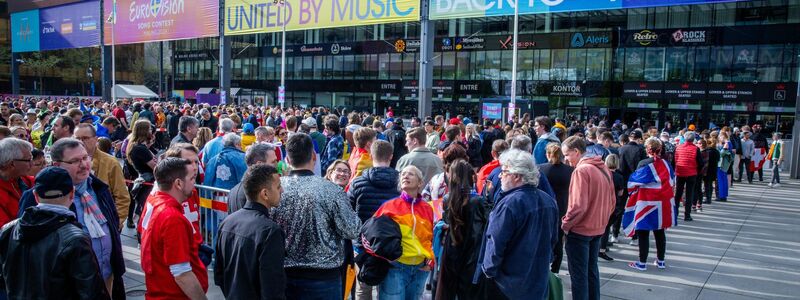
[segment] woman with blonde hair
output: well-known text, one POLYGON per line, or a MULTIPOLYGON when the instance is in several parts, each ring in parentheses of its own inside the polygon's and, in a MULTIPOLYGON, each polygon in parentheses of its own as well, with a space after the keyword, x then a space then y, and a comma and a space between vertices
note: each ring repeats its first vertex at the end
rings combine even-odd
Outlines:
MULTIPOLYGON (((538 165, 540 173, 547 178, 556 196, 556 200, 559 211, 559 221, 566 214, 568 203, 568 199, 570 180, 574 168, 568 165, 563 163, 563 156, 560 145, 553 141, 545 146, 546 155, 548 162, 538 165)), ((553 260, 551 264, 551 272, 558 273, 563 259, 563 240, 564 232, 559 228, 558 240, 553 249, 553 260)))
POLYGON ((327 168, 326 173, 324 177, 326 180, 330 181, 344 189, 348 185, 351 174, 351 170, 348 162, 341 159, 337 159, 327 168))
POLYGON ((193 141, 192 142, 193 145, 199 149, 203 149, 206 143, 210 141, 214 138, 213 133, 211 129, 206 127, 201 127, 203 128, 200 128, 197 135, 193 141))
POLYGON ((152 189, 155 181, 154 174, 154 169, 156 165, 156 159, 154 154, 150 149, 155 139, 152 125, 148 119, 140 119, 135 122, 132 131, 127 140, 127 144, 125 151, 126 163, 135 170, 138 176, 135 180, 130 192, 132 200, 134 201, 135 209, 130 209, 128 214, 127 225, 128 228, 134 228, 134 214, 140 215, 145 201, 152 189))

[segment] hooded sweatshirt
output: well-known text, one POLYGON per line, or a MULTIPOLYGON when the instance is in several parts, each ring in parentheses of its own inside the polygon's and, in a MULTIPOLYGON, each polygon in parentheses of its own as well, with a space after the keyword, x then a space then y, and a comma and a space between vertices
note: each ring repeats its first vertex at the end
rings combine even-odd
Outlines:
POLYGON ((562 230, 566 232, 573 232, 585 236, 598 236, 603 234, 609 217, 614 209, 615 203, 613 176, 602 160, 598 157, 583 157, 578 163, 571 176, 569 191, 568 207, 566 215, 562 219, 562 230))

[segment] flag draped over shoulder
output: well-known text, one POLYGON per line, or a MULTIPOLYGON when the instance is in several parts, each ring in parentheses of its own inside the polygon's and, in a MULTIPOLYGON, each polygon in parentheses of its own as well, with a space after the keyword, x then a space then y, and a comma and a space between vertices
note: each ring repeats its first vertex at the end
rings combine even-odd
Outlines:
POLYGON ((759 170, 762 169, 764 164, 767 159, 766 150, 765 148, 755 148, 755 151, 748 166, 747 166, 750 172, 754 172, 759 170))
POLYGON ((629 197, 625 209, 622 222, 624 231, 627 236, 633 236, 636 230, 652 230, 665 229, 677 225, 677 211, 675 206, 673 189, 675 182, 675 175, 673 170, 669 165, 667 161, 656 157, 653 162, 638 169, 631 175, 628 184, 629 197))

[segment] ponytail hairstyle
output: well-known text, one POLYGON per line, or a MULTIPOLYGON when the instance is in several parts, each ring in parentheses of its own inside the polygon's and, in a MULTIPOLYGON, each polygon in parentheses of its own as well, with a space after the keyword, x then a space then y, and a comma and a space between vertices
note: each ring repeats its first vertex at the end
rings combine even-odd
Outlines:
POLYGON ((462 159, 458 159, 451 163, 448 172, 448 186, 449 192, 446 207, 449 217, 447 221, 450 226, 451 245, 457 246, 463 242, 464 238, 463 228, 466 224, 467 214, 469 213, 468 208, 470 200, 470 193, 474 184, 475 173, 471 165, 466 161, 462 159))

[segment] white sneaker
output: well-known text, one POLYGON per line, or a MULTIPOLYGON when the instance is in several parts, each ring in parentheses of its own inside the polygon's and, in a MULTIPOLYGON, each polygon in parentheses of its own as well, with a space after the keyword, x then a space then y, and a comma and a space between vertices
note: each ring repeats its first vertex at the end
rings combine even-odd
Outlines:
POLYGON ((773 184, 771 183, 768 184, 769 187, 773 187, 773 184))
POLYGON ((634 246, 638 246, 638 240, 631 240, 629 243, 629 245, 634 246))
POLYGON ((780 183, 777 183, 772 185, 773 188, 776 188, 780 187, 780 183))
POLYGON ((617 243, 618 241, 618 239, 612 235, 609 238, 608 242, 611 243, 617 243))

